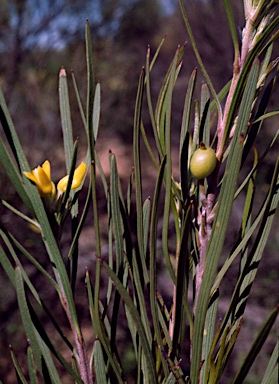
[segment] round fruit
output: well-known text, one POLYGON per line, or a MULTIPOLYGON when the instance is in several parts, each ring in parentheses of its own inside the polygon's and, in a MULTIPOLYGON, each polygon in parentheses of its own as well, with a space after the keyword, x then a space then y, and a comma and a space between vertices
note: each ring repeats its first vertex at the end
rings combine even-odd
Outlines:
POLYGON ((215 168, 217 163, 215 152, 212 148, 209 148, 204 145, 204 143, 201 143, 199 149, 196 150, 193 154, 190 161, 190 170, 193 176, 198 179, 203 179, 211 174, 215 168))

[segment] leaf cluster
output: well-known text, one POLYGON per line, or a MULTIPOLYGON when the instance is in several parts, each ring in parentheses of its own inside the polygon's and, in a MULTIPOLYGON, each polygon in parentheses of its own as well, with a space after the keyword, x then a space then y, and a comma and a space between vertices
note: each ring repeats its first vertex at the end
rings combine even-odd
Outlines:
MULTIPOLYGON (((1 222, 0 233, 4 246, 0 246, 0 261, 16 292, 23 325, 28 341, 27 366, 30 382, 36 384, 41 376, 46 383, 61 383, 60 370, 67 371, 75 383, 124 383, 128 381, 124 358, 125 346, 118 346, 117 333, 125 326, 130 339, 137 383, 216 383, 220 381, 229 362, 244 319, 246 306, 269 236, 278 202, 278 158, 274 165, 273 174, 261 206, 254 206, 258 171, 279 136, 277 132, 262 154, 257 152, 254 141, 263 134, 262 128, 265 120, 278 111, 267 112, 269 98, 276 80, 276 62, 271 60, 273 41, 277 38, 279 20, 273 13, 273 7, 263 7, 258 14, 268 18, 260 36, 254 41, 255 30, 248 36, 253 43, 247 51, 239 48, 229 1, 224 1, 235 50, 235 71, 231 81, 217 94, 204 66, 188 21, 187 14, 181 1, 182 15, 206 82, 201 89, 200 102, 194 100, 197 70, 193 71, 188 82, 182 116, 178 153, 179 163, 179 180, 174 177, 171 139, 173 98, 176 83, 181 70, 184 47, 178 47, 168 69, 155 102, 152 90, 152 73, 164 41, 159 46, 151 59, 151 49, 147 51, 145 68, 141 70, 135 104, 133 132, 133 156, 134 168, 129 178, 127 191, 123 191, 115 153, 109 152, 110 174, 106 179, 96 148, 100 119, 100 84, 95 84, 90 29, 86 23, 87 99, 83 107, 74 73, 72 78, 88 145, 86 158, 89 174, 86 202, 80 210, 78 196, 67 188, 59 209, 44 202, 35 185, 24 179, 23 172, 30 169, 2 93, 0 93, 0 117, 7 144, 0 140, 0 160, 12 184, 30 213, 26 216, 6 201, 1 201, 3 206, 38 228, 52 269, 50 273, 41 265, 37 257, 29 252, 1 222), (85 277, 88 305, 94 340, 92 351, 88 351, 81 321, 77 316, 76 284, 79 256, 79 243, 89 209, 93 212, 92 232, 95 238, 94 269, 86 268, 85 277), (64 333, 55 315, 46 305, 24 267, 27 258, 44 277, 46 283, 54 289, 67 319, 69 329, 68 334, 64 333), (200 181, 195 180, 188 169, 191 156, 201 142, 216 149, 218 164, 210 176, 200 181), (246 197, 238 236, 230 252, 224 246, 232 210, 241 193, 246 197), (217 321, 219 305, 222 300, 220 287, 225 283, 227 274, 236 262, 239 270, 229 304, 221 321, 217 321), (152 197, 143 198, 144 170, 142 164, 141 145, 145 145, 151 164, 156 170, 157 177, 152 197), (39 311, 44 312, 58 333, 62 344, 71 352, 72 362, 67 361, 40 320, 39 311), (107 208, 107 235, 105 239, 101 236, 97 178, 100 177, 107 208), (71 245, 66 255, 61 252, 60 241, 66 219, 71 222, 72 232, 71 245), (164 278, 171 284, 173 291, 170 305, 164 299, 158 279, 162 269, 161 264, 165 265, 164 278), (155 146, 146 133, 142 110, 147 107, 155 146), (254 161, 251 166, 246 162, 252 152, 254 161)), ((73 139, 67 80, 64 69, 59 78, 61 120, 67 173, 72 181, 76 161, 78 146, 73 139)), ((278 313, 278 305, 268 315, 238 371, 233 378, 233 383, 242 383, 272 328, 278 313)), ((262 377, 262 383, 275 383, 278 342, 262 377)), ((11 354, 19 383, 28 383, 23 370, 12 347, 11 354)), ((257 20, 256 28, 262 24, 257 20)))

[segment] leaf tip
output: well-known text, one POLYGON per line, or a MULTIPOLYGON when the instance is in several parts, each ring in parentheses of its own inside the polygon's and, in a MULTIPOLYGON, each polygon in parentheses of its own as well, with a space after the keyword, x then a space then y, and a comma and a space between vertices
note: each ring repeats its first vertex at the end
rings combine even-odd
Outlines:
POLYGON ((60 72, 59 73, 59 77, 66 77, 66 71, 64 67, 62 65, 60 72))

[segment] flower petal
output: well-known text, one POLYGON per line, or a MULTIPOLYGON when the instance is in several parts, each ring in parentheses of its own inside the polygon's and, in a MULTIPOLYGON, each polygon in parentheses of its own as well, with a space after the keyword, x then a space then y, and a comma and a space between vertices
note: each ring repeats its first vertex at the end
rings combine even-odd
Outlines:
POLYGON ((32 172, 36 173, 37 179, 37 186, 40 191, 43 195, 51 194, 52 192, 52 184, 51 180, 48 175, 44 170, 43 168, 39 166, 32 172))
POLYGON ((75 189, 79 187, 81 184, 84 178, 86 171, 87 167, 85 163, 83 162, 82 162, 77 169, 76 169, 74 173, 73 180, 72 184, 71 189, 75 189))
POLYGON ((43 164, 42 167, 44 171, 51 181, 51 172, 50 163, 47 159, 43 164))
MULTIPOLYGON (((86 173, 87 166, 86 165, 83 161, 77 168, 74 172, 73 179, 71 187, 71 189, 78 189, 81 184, 83 180, 86 173)), ((69 175, 67 175, 64 177, 58 182, 57 187, 61 192, 65 192, 66 190, 69 178, 69 175)))
POLYGON ((57 186, 58 190, 63 191, 61 192, 65 192, 67 187, 69 176, 67 175, 61 179, 58 183, 57 186))
POLYGON ((36 184, 37 184, 37 180, 35 176, 34 176, 32 172, 28 172, 24 171, 23 174, 30 180, 36 184))
POLYGON ((51 179, 51 177, 50 164, 48 160, 44 162, 42 166, 39 166, 30 172, 23 172, 26 177, 30 180, 35 183, 41 196, 46 196, 50 195, 54 197, 56 193, 55 186, 51 179))

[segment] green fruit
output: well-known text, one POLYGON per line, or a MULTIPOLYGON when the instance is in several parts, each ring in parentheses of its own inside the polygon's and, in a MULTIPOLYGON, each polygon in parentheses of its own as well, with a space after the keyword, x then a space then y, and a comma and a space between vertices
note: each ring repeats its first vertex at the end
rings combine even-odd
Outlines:
POLYGON ((190 170, 193 176, 198 179, 203 179, 211 174, 215 168, 217 163, 215 152, 212 148, 208 148, 203 144, 205 143, 201 143, 199 149, 196 150, 193 154, 190 161, 190 170))

